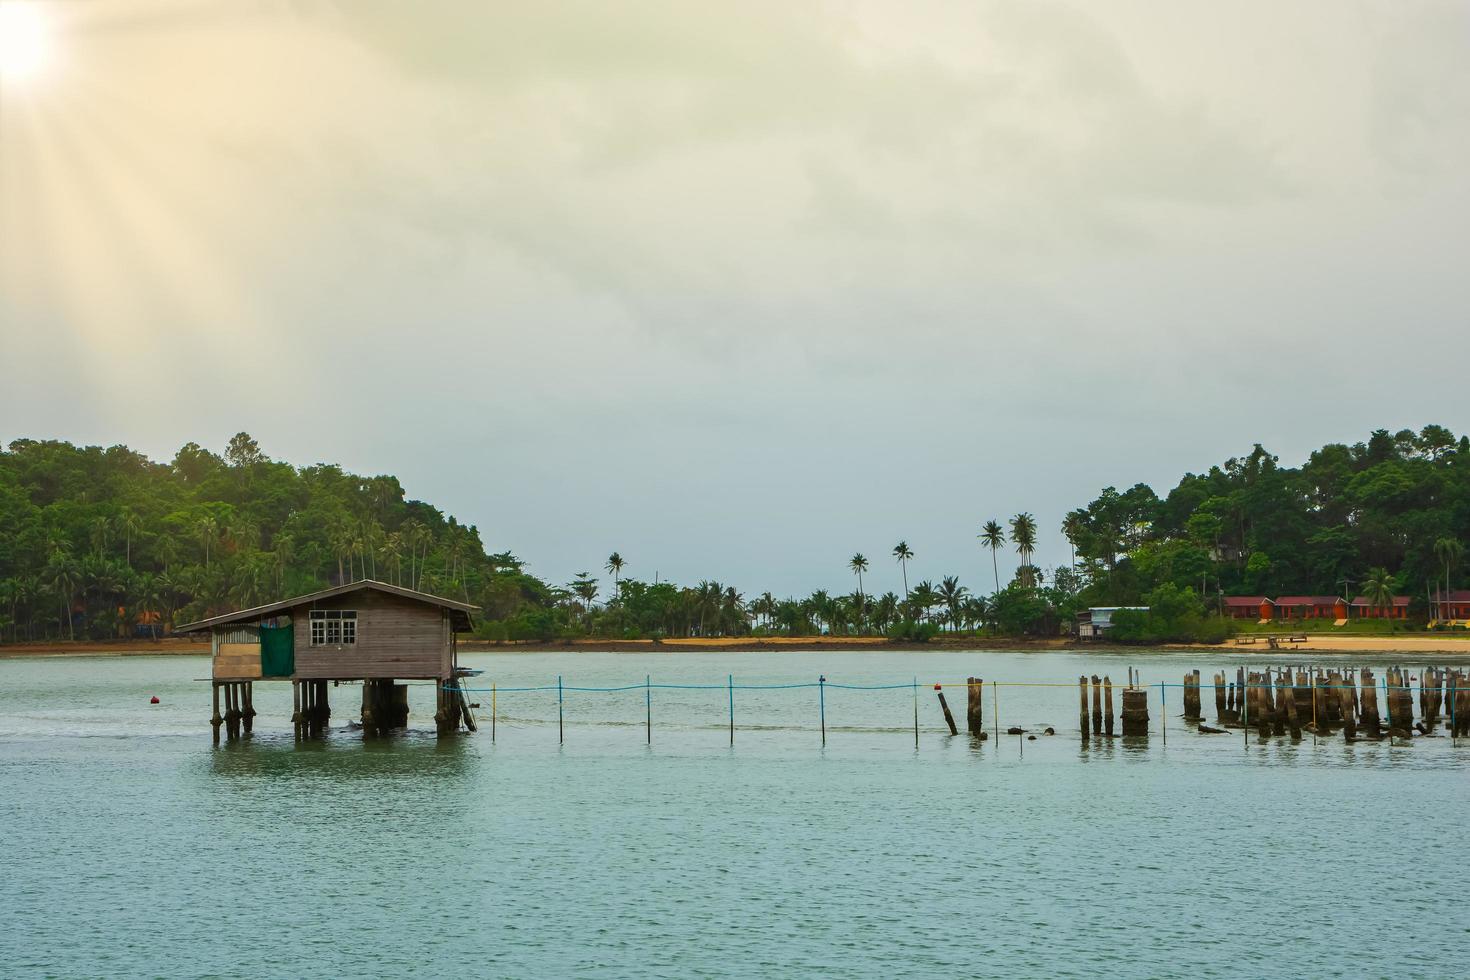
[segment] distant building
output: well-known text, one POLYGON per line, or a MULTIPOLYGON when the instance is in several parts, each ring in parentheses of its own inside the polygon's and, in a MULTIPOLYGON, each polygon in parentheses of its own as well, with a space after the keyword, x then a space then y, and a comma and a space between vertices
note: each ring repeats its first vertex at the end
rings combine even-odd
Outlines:
POLYGON ((1274 603, 1266 596, 1224 596, 1223 601, 1224 614, 1230 618, 1246 620, 1268 620, 1274 618, 1274 603))
POLYGON ((1470 590, 1452 590, 1448 592, 1439 589, 1435 597, 1436 606, 1439 610, 1439 619, 1470 619, 1470 590))
POLYGON ((1391 607, 1387 608, 1373 604, 1366 596, 1358 596, 1352 600, 1351 609, 1353 618, 1377 618, 1406 619, 1410 602, 1410 597, 1406 595, 1392 596, 1391 607))
POLYGON ((1323 619, 1346 620, 1348 616, 1348 603, 1344 598, 1335 596, 1283 596, 1276 599, 1274 604, 1277 618, 1283 620, 1306 619, 1323 619))
POLYGON ((1076 634, 1079 639, 1099 639, 1112 628, 1112 617, 1114 613, 1124 609, 1147 612, 1149 607, 1143 606, 1125 607, 1093 607, 1077 613, 1076 634))

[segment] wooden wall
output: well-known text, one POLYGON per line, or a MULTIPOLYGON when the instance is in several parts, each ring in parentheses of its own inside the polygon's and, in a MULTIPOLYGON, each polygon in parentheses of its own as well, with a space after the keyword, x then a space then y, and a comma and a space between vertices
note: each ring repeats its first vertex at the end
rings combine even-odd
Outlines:
POLYGON ((369 590, 365 590, 320 602, 316 605, 293 608, 296 677, 316 679, 382 678, 418 679, 450 677, 452 671, 449 615, 440 608, 369 590), (357 610, 357 642, 352 645, 311 647, 310 613, 310 608, 357 610))
POLYGON ((212 636, 212 675, 215 679, 246 680, 260 679, 262 675, 259 634, 259 630, 254 627, 237 627, 222 632, 216 631, 212 636))

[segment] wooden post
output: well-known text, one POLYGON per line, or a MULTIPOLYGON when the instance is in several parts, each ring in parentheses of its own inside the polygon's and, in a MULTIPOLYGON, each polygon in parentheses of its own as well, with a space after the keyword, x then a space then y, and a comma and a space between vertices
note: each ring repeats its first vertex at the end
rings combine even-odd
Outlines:
POLYGON ((1104 719, 1106 736, 1110 738, 1114 737, 1114 713, 1113 690, 1109 676, 1105 675, 1103 680, 1105 700, 1105 714, 1104 719))
POLYGON ((1279 701, 1284 702, 1285 719, 1293 740, 1301 740, 1301 731, 1294 689, 1290 686, 1292 682, 1292 672, 1288 669, 1282 673, 1280 680, 1281 688, 1279 692, 1279 701))
POLYGON ((1145 736, 1149 735, 1148 724, 1147 690, 1134 688, 1122 691, 1122 736, 1145 736))
POLYGON ((244 733, 251 734, 253 727, 253 719, 256 714, 253 704, 253 682, 247 681, 243 683, 244 704, 243 715, 244 733))
POLYGON ((301 737, 301 699, 300 682, 294 678, 291 680, 293 699, 293 712, 291 718, 293 729, 293 736, 298 739, 301 737))
POLYGON ((210 722, 213 732, 213 744, 218 744, 220 740, 220 729, 223 719, 220 710, 220 683, 212 680, 213 712, 210 722))
POLYGON ((957 736, 958 730, 949 707, 948 706, 942 688, 942 684, 936 684, 935 689, 944 718, 950 730, 952 736, 957 736))
POLYGON ((1280 675, 1273 675, 1268 672, 1267 677, 1267 687, 1264 693, 1267 698, 1273 702, 1271 710, 1272 726, 1272 735, 1277 736, 1284 736, 1286 729, 1286 718, 1285 691, 1280 685, 1280 675))
POLYGON ((1213 676, 1213 682, 1215 697, 1215 703, 1217 715, 1217 724, 1224 728, 1227 720, 1226 715, 1227 710, 1224 672, 1216 672, 1213 676))
POLYGON ((983 719, 983 679, 978 677, 969 677, 967 681, 967 729, 972 736, 982 734, 984 730, 983 719))
POLYGON ((1087 679, 1084 675, 1079 677, 1080 723, 1081 739, 1085 744, 1089 739, 1089 723, 1087 679))
POLYGON ((1338 698, 1342 712, 1344 741, 1349 742, 1355 741, 1357 727, 1352 705, 1352 694, 1351 689, 1353 685, 1351 674, 1349 673, 1344 677, 1340 677, 1338 688, 1338 698))
POLYGON ((1365 668, 1361 670, 1361 700, 1363 708, 1362 724, 1370 738, 1377 739, 1382 737, 1381 724, 1375 679, 1372 670, 1365 668))
POLYGON ((1093 735, 1098 736, 1102 734, 1101 687, 1101 682, 1098 675, 1091 675, 1092 691, 1093 735))

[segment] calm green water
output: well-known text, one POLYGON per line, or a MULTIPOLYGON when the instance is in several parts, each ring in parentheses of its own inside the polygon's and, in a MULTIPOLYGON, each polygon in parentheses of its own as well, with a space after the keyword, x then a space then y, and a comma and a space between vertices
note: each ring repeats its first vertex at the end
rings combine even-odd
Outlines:
MULTIPOLYGON (((208 733, 207 660, 184 658, 0 660, 0 965, 5 976, 259 975, 714 976, 1461 976, 1470 953, 1470 915, 1463 908, 1470 751, 1441 736, 1401 746, 1203 736, 1184 726, 1172 690, 1164 743, 1155 699, 1152 738, 1081 747, 1076 735, 1076 687, 1001 689, 1000 726, 1057 727, 1058 737, 980 742, 945 735, 932 690, 920 690, 920 745, 913 744, 913 691, 827 693, 828 746, 821 747, 816 691, 736 692, 736 744, 729 746, 727 692, 654 691, 652 747, 645 744, 643 693, 566 696, 566 744, 559 746, 555 692, 501 696, 493 745, 487 718, 481 734, 438 744, 432 733, 432 688, 413 688, 410 735, 367 743, 345 727, 361 694, 354 686, 333 690, 334 730, 322 740, 297 746, 289 733, 290 685, 258 685, 256 735, 245 744, 212 748, 208 733)), ((679 654, 466 656, 503 686, 555 683, 608 686, 652 677, 662 683, 841 681, 854 683, 986 679, 1065 682, 1086 671, 1123 677, 1130 662, 1159 682, 1230 658, 1047 654, 679 654)), ((949 695, 964 727, 962 689, 949 695)))

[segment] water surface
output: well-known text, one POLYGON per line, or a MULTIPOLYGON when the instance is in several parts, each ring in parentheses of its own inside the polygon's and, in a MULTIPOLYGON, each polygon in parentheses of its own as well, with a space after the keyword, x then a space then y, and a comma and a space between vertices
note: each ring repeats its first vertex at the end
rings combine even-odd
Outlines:
MULTIPOLYGON (((1470 950, 1470 919, 1457 903, 1470 781, 1470 747, 1441 736, 1401 745, 1200 735, 1180 720, 1176 689, 1165 712, 1154 699, 1151 737, 1082 745, 1076 735, 1076 676, 1140 668, 1147 683, 1237 663, 1233 657, 1043 653, 676 653, 467 655, 499 687, 554 685, 686 684, 839 682, 918 684, 919 742, 914 744, 915 690, 826 692, 827 745, 822 747, 816 690, 735 691, 735 742, 730 746, 728 691, 654 690, 652 745, 647 744, 645 693, 565 694, 560 745, 555 691, 499 695, 493 744, 482 692, 481 734, 439 742, 432 734, 433 689, 413 687, 410 733, 369 743, 347 728, 361 694, 354 686, 333 689, 333 731, 304 745, 290 737, 290 685, 257 684, 255 736, 240 745, 210 745, 204 657, 0 660, 0 828, 6 848, 0 951, 5 975, 323 975, 658 976, 1079 976, 1454 975, 1470 950), (947 736, 930 685, 970 676, 1064 686, 1000 688, 998 740, 947 736), (1003 734, 1010 724, 1060 733, 1032 741, 1003 734)), ((947 694, 963 730, 964 689, 947 694)), ((998 721, 987 692, 986 725, 998 721)))

